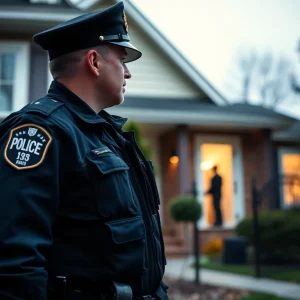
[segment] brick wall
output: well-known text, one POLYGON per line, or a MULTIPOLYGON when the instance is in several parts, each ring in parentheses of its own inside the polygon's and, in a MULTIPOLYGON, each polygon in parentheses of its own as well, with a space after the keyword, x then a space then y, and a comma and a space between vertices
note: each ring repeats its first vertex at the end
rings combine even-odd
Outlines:
POLYGON ((264 134, 262 130, 242 135, 242 146, 243 160, 244 180, 245 202, 246 215, 252 215, 252 207, 251 184, 253 175, 256 179, 259 187, 267 181, 267 176, 265 150, 265 138, 264 134))

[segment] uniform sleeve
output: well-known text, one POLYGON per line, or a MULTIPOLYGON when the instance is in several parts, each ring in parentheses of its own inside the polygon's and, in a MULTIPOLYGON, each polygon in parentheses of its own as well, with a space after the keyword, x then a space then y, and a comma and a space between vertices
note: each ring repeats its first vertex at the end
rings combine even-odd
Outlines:
POLYGON ((22 119, 17 125, 5 130, 5 134, 0 130, 0 186, 0 299, 19 299, 42 300, 47 299, 47 273, 45 269, 45 265, 47 254, 52 243, 51 227, 55 217, 59 200, 59 168, 60 152, 59 139, 56 135, 56 130, 49 125, 45 125, 40 119, 38 123, 34 118, 27 120, 22 119))

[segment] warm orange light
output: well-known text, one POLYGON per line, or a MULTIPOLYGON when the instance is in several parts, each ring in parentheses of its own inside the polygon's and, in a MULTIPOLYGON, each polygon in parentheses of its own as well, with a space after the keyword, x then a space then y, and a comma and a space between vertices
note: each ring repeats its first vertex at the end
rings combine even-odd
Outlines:
POLYGON ((177 164, 179 161, 179 157, 177 156, 172 156, 172 158, 171 156, 169 160, 171 164, 177 164))
POLYGON ((200 165, 201 170, 205 171, 211 169, 214 165, 212 161, 208 160, 207 161, 203 161, 200 165))

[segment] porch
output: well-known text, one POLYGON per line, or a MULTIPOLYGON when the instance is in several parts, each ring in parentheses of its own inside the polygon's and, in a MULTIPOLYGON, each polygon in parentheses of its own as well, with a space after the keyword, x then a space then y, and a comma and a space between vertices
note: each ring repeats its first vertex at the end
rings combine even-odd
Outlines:
POLYGON ((171 217, 168 210, 169 201, 180 194, 191 194, 194 186, 197 193, 197 200, 201 203, 203 211, 202 217, 198 224, 200 232, 200 247, 204 246, 210 240, 216 238, 223 238, 234 234, 234 229, 237 223, 247 215, 251 214, 251 176, 256 176, 263 184, 274 170, 274 165, 270 160, 275 157, 274 149, 270 140, 269 130, 263 129, 241 129, 237 130, 232 128, 200 128, 196 126, 179 126, 165 132, 159 139, 160 151, 160 161, 159 165, 162 184, 161 188, 163 228, 167 254, 170 258, 180 256, 186 253, 185 242, 186 232, 181 224, 176 223, 171 217), (222 190, 221 207, 223 218, 223 227, 213 227, 215 220, 212 196, 203 194, 210 187, 213 174, 212 168, 215 164, 218 168, 218 173, 223 179, 222 190), (178 157, 178 162, 172 160, 171 156, 176 153, 178 157))

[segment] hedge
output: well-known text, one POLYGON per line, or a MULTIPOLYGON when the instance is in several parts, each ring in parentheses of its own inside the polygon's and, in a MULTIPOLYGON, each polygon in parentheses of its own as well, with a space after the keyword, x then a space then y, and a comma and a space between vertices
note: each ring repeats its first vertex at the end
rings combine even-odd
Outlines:
MULTIPOLYGON (((281 211, 268 211, 259 214, 260 242, 261 261, 265 263, 272 263, 276 262, 276 264, 283 263, 300 263, 300 211, 281 211)), ((238 235, 247 236, 249 241, 250 245, 254 246, 253 221, 253 217, 248 217, 239 223, 236 228, 236 232, 238 235)))

